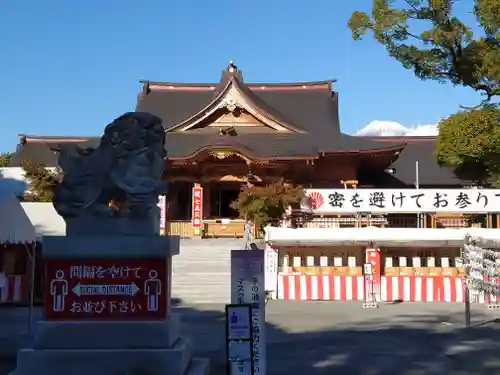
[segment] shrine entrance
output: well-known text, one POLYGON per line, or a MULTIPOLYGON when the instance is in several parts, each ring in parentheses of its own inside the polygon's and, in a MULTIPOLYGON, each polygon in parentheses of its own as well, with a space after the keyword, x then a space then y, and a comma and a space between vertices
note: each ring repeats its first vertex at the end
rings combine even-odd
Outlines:
POLYGON ((237 199, 241 189, 241 184, 236 182, 218 182, 216 183, 210 184, 209 198, 210 200, 209 204, 210 210, 208 219, 216 219, 220 218, 231 219, 238 219, 239 217, 237 210, 231 208, 231 204, 237 199))

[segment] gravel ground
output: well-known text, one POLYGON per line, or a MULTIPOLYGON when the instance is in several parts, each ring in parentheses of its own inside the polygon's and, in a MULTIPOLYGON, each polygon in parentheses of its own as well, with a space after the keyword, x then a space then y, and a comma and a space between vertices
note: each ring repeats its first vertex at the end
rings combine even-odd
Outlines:
MULTIPOLYGON (((473 307, 473 328, 464 329, 463 306, 459 304, 416 303, 382 304, 379 309, 364 309, 357 302, 332 302, 270 301, 266 307, 268 375, 292 374, 303 375, 337 374, 342 375, 356 374, 363 375, 427 375, 442 374, 465 375, 500 374, 500 310, 488 310, 481 306, 473 307)), ((196 356, 209 357, 212 361, 212 375, 225 374, 224 355, 224 334, 223 305, 198 305, 176 307, 183 315, 182 333, 193 338, 196 356)), ((18 346, 24 345, 20 337, 27 336, 27 313, 25 309, 0 309, 0 348, 4 355, 0 365, 0 375, 7 374, 15 365, 13 354, 18 346)))

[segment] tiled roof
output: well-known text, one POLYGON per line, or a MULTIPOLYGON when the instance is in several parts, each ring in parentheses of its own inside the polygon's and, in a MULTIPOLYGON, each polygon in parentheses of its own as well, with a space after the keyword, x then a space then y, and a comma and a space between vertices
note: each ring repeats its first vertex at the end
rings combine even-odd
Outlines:
POLYGON ((407 144, 401 152, 398 159, 389 167, 396 170, 395 177, 406 185, 414 185, 416 180, 417 167, 415 162, 418 162, 419 184, 427 186, 456 186, 468 183, 461 180, 454 173, 453 168, 440 166, 437 162, 435 155, 436 137, 368 137, 372 140, 382 143, 406 142, 407 144))
MULTIPOLYGON (((380 144, 369 139, 362 140, 357 137, 352 137, 342 134, 340 130, 338 111, 338 95, 330 90, 330 85, 274 85, 260 87, 243 83, 240 72, 234 69, 232 77, 227 70, 223 72, 221 82, 217 85, 212 86, 205 84, 190 84, 186 86, 173 86, 156 82, 152 84, 145 82, 145 88, 139 98, 136 110, 149 112, 161 118, 164 126, 169 131, 190 118, 195 114, 200 113, 218 98, 228 84, 235 84, 252 104, 260 111, 288 125, 302 133, 308 133, 313 144, 318 153, 327 152, 336 152, 347 149, 352 150, 376 150, 380 148, 380 144)), ((280 144, 271 140, 276 135, 270 135, 262 139, 270 155, 284 152, 274 148, 280 144)), ((188 136, 186 131, 186 150, 185 156, 190 155, 187 151, 202 145, 194 143, 199 138, 188 136)), ((296 136, 296 142, 300 142, 301 138, 296 136)), ((241 139, 243 143, 252 141, 241 139)), ((243 134, 241 138, 249 136, 243 134)))

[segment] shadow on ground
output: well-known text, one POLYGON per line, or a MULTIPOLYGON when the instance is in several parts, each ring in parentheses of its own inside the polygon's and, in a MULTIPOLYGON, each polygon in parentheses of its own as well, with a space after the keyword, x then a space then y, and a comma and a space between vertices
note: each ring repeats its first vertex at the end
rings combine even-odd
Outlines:
MULTIPOLYGON (((366 375, 469 374, 500 374, 500 326, 496 317, 483 308, 474 314, 474 328, 463 329, 463 314, 458 306, 446 308, 443 304, 435 308, 422 304, 383 305, 380 309, 363 310, 359 303, 271 301, 267 306, 267 366, 269 375, 285 374, 289 375, 354 374, 366 375)), ((225 353, 224 349, 225 331, 223 305, 184 306, 180 301, 174 301, 173 311, 182 314, 182 334, 193 338, 195 355, 210 358, 212 365, 211 373, 216 375, 225 374, 225 353)), ((15 366, 12 358, 4 362, 4 369, 15 366)))
MULTIPOLYGON (((462 328, 463 314, 459 312, 450 314, 400 314, 397 318, 376 316, 369 322, 355 321, 339 322, 339 326, 326 330, 307 332, 293 332, 293 327, 290 329, 268 322, 267 327, 268 345, 267 343, 268 375, 286 374, 290 375, 351 374, 381 375, 426 374, 500 374, 500 355, 499 324, 489 315, 475 317, 481 321, 469 329, 462 328)), ((211 357, 213 374, 223 374, 225 370, 224 353, 224 319, 221 311, 197 311, 183 307, 183 332, 188 332, 194 338, 197 355, 211 357), (212 336, 216 334, 216 341, 212 336)), ((273 306, 282 302, 271 302, 267 309, 273 311, 273 306)), ((315 319, 314 314, 310 314, 306 319, 315 319)))

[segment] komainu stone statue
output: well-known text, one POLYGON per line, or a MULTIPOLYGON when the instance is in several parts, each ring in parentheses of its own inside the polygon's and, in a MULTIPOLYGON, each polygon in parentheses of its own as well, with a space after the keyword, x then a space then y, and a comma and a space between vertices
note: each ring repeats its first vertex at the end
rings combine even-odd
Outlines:
POLYGON ((84 217, 150 219, 158 215, 158 196, 166 193, 166 182, 162 181, 165 156, 165 132, 160 119, 148 113, 130 112, 119 117, 106 127, 97 148, 85 148, 65 145, 60 147, 59 163, 64 172, 64 177, 54 193, 53 204, 57 212, 68 222, 68 219, 84 217))

